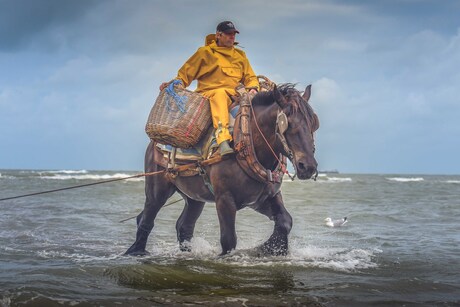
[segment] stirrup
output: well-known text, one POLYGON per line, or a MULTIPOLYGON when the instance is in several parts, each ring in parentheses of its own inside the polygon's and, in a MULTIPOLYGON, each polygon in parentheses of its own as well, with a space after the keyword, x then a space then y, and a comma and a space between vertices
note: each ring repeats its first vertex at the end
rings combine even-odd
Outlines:
POLYGON ((223 141, 223 142, 219 144, 220 155, 222 156, 234 153, 234 151, 230 146, 228 141, 223 141))

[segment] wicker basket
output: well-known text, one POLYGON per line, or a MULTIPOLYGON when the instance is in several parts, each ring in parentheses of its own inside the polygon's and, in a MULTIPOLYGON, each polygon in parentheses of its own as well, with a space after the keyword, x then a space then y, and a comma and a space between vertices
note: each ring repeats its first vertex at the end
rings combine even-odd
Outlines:
POLYGON ((149 115, 145 130, 150 138, 160 143, 174 146, 180 148, 189 148, 195 145, 207 131, 212 122, 210 108, 208 99, 197 93, 175 86, 164 89, 161 91, 153 106, 149 115))

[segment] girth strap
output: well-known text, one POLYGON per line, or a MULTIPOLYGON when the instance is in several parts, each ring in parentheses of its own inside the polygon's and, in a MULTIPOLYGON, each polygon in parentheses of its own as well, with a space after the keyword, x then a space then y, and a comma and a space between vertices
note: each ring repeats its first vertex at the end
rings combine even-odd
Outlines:
POLYGON ((200 174, 202 169, 207 166, 218 163, 224 159, 220 155, 216 155, 206 160, 196 161, 180 165, 177 164, 177 159, 175 165, 171 168, 169 168, 170 161, 164 157, 163 153, 155 145, 153 150, 159 151, 160 155, 154 155, 155 163, 165 168, 170 177, 174 178, 178 176, 194 176, 200 174))

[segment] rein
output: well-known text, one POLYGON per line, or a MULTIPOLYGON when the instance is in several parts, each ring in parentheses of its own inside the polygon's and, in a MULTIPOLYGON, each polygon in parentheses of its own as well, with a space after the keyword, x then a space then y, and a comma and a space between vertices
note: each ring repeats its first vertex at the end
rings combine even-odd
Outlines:
MULTIPOLYGON (((276 131, 277 136, 279 137, 283 145, 284 149, 288 155, 288 157, 292 164, 293 155, 287 144, 284 134, 287 128, 287 118, 285 114, 282 110, 278 110, 276 131), (278 119, 283 118, 280 120, 278 119), (279 133, 277 131, 281 132, 279 133)), ((274 157, 278 162, 281 167, 283 173, 288 175, 293 182, 296 175, 294 172, 294 176, 291 176, 286 167, 284 163, 279 159, 263 133, 259 127, 257 119, 255 115, 254 109, 251 102, 250 106, 254 121, 257 129, 267 145, 274 157)))

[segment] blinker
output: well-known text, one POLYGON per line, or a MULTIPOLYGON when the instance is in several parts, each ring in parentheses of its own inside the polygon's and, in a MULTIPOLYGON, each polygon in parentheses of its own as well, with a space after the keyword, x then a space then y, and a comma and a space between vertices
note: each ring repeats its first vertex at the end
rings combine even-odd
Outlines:
POLYGON ((277 118, 277 123, 279 131, 280 134, 283 135, 287 129, 288 127, 288 120, 286 114, 282 111, 278 113, 277 118))

